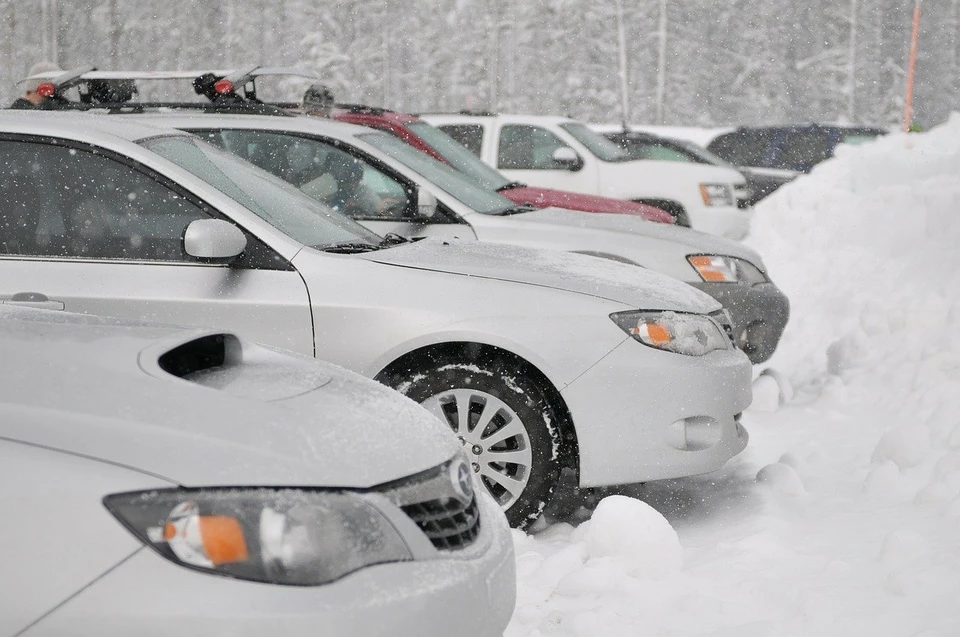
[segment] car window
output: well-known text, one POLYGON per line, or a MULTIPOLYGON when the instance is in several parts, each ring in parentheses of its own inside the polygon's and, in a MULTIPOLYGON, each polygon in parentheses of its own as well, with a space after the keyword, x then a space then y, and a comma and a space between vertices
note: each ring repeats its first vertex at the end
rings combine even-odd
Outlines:
POLYGON ((780 152, 778 160, 779 167, 797 170, 806 170, 830 157, 833 149, 833 142, 829 133, 825 131, 793 131, 785 135, 780 146, 780 152))
POLYGON ((290 133, 249 130, 228 130, 204 138, 226 149, 295 186, 313 199, 355 219, 401 219, 411 214, 415 207, 411 189, 367 162, 327 142, 290 133))
POLYGON ((495 192, 483 188, 474 180, 449 166, 418 150, 397 138, 380 132, 360 134, 359 138, 420 175, 428 181, 461 202, 470 209, 485 214, 502 214, 517 207, 512 201, 495 192))
POLYGON ((131 166, 93 151, 56 144, 18 141, 1 141, 0 147, 0 210, 0 251, 9 254, 78 258, 171 261, 189 260, 182 248, 182 236, 187 225, 192 221, 209 217, 204 211, 169 188, 131 166))
POLYGON ((501 128, 498 152, 498 168, 505 169, 555 170, 567 170, 566 167, 554 161, 553 154, 557 149, 569 146, 551 132, 541 127, 528 125, 506 125, 501 128))
POLYGON ((482 152, 483 126, 477 124, 448 124, 437 127, 444 132, 479 158, 482 152))
POLYGON ((570 122, 559 125, 570 134, 600 160, 608 162, 624 162, 633 159, 630 155, 615 143, 581 123, 570 122))
POLYGON ((351 219, 322 204, 275 176, 214 146, 193 137, 166 136, 140 141, 141 145, 195 175, 298 242, 311 247, 322 248, 348 242, 381 243, 379 237, 351 219))
POLYGON ((772 132, 766 131, 737 131, 719 136, 708 145, 708 150, 723 159, 737 166, 749 166, 762 167, 768 165, 767 157, 773 138, 772 132))
POLYGON ((505 186, 510 183, 509 179, 482 161, 476 156, 459 144, 450 136, 443 131, 425 122, 414 122, 408 124, 408 128, 425 142, 448 163, 461 172, 473 178, 486 188, 496 190, 505 186))
POLYGON ((656 143, 641 141, 627 141, 625 144, 626 148, 633 158, 645 160, 668 161, 691 163, 697 163, 688 155, 679 151, 656 143))

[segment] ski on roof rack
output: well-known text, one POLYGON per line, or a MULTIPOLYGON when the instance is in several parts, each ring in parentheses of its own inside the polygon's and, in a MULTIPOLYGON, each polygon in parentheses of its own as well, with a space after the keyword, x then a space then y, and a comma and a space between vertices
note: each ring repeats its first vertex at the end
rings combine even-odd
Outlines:
POLYGON ((256 78, 267 76, 286 76, 314 80, 322 79, 315 72, 292 67, 271 67, 252 65, 247 67, 231 69, 201 69, 166 71, 99 71, 94 67, 81 67, 65 71, 55 71, 36 74, 19 81, 39 80, 46 96, 59 98, 55 107, 59 110, 106 110, 110 112, 142 112, 147 109, 167 108, 200 110, 209 112, 281 115, 284 107, 264 104, 256 97, 256 78), (207 105, 215 108, 204 107, 205 103, 183 102, 133 102, 133 97, 138 94, 137 81, 190 80, 195 93, 208 99, 207 105), (71 88, 78 88, 80 102, 68 101, 63 94, 71 88))

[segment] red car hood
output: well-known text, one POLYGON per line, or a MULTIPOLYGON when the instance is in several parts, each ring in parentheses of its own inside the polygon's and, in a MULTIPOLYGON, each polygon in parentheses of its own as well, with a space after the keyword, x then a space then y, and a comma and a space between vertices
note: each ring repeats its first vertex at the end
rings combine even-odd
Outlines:
POLYGON ((534 206, 539 209, 550 207, 556 207, 585 212, 624 214, 640 216, 647 220, 667 224, 674 224, 674 219, 670 214, 656 207, 629 201, 572 192, 525 186, 500 191, 501 194, 517 204, 534 206))

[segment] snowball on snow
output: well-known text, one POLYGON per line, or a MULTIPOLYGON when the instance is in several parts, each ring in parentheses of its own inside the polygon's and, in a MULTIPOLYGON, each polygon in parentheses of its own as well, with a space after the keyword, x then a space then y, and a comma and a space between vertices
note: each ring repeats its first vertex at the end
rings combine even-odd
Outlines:
POLYGON ((909 469, 917 466, 927 458, 929 451, 929 430, 923 425, 910 424, 899 426, 884 433, 874 451, 872 458, 874 462, 889 460, 893 462, 902 470, 909 469))
POLYGON ((778 462, 764 467, 758 472, 756 478, 758 482, 769 486, 775 491, 791 495, 802 495, 806 494, 806 490, 800 477, 794 468, 786 464, 778 462))
POLYGON ((774 378, 768 375, 760 375, 753 383, 753 399, 749 409, 753 411, 772 413, 777 411, 780 407, 782 403, 782 398, 780 386, 774 378))
POLYGON ((644 502, 624 496, 605 497, 596 508, 584 537, 588 553, 591 558, 612 557, 633 576, 658 578, 680 569, 683 563, 682 550, 677 533, 663 515, 644 502))

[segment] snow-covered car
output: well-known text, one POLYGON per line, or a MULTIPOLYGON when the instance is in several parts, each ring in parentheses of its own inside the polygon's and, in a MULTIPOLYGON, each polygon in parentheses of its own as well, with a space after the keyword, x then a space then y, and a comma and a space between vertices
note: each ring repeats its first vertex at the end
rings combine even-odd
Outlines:
POLYGON ((330 364, 261 347, 226 331, 183 328, 19 307, 42 302, 26 296, 0 305, 0 553, 0 635, 189 635, 212 632, 233 635, 436 635, 456 627, 457 634, 500 636, 513 612, 516 580, 511 536, 502 512, 474 480, 461 446, 444 425, 420 407, 379 384, 330 364))
MULTIPOLYGON (((609 485, 703 473, 718 469, 748 443, 736 417, 751 401, 751 367, 724 332, 725 314, 716 300, 674 279, 630 265, 585 256, 474 242, 381 237, 255 166, 185 133, 103 115, 10 112, 0 115, 0 225, 0 298, 10 301, 27 292, 30 303, 80 312, 197 325, 217 325, 267 344, 329 360, 402 391, 451 425, 468 455, 475 475, 517 526, 538 518, 566 465, 577 470, 583 486, 609 485)), ((394 195, 431 211, 437 204, 430 190, 408 192, 394 181, 394 195)), ((253 154, 273 152, 267 143, 246 147, 253 154)), ((390 137, 382 133, 328 121, 329 125, 390 137)), ((311 123, 307 118, 262 118, 265 125, 281 119, 311 123)))
POLYGON ((305 192, 347 214, 375 232, 410 237, 452 238, 487 241, 587 254, 641 266, 679 279, 717 298, 729 312, 735 341, 754 363, 764 362, 772 355, 788 320, 789 304, 785 295, 771 282, 759 255, 740 243, 680 227, 649 223, 626 215, 584 214, 557 209, 530 210, 490 191, 389 134, 310 117, 268 117, 208 113, 197 115, 137 115, 133 117, 193 132, 301 188, 305 192), (413 192, 429 193, 439 204, 421 209, 413 192), (358 195, 348 199, 338 189, 339 181, 354 183, 358 195))
POLYGON ((647 203, 672 213, 678 224, 734 239, 741 239, 748 233, 752 209, 738 206, 735 190, 745 185, 745 178, 737 171, 717 166, 663 162, 637 161, 616 145, 584 124, 565 117, 548 116, 465 113, 461 114, 422 114, 422 119, 438 127, 511 179, 549 188, 557 188, 647 203))

